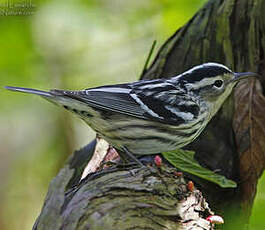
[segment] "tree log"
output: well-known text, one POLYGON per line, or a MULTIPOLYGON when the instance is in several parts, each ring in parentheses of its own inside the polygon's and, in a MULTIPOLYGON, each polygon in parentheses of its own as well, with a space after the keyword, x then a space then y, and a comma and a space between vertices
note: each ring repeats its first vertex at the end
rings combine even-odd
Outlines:
MULTIPOLYGON (((101 229, 117 229, 121 230, 136 229, 151 229, 155 230, 162 229, 172 230, 179 229, 202 229, 214 229, 206 217, 213 214, 200 191, 187 185, 181 173, 177 173, 176 169, 164 163, 162 167, 157 167, 152 164, 144 168, 140 168, 135 166, 123 168, 113 167, 101 171, 87 172, 84 179, 80 181, 81 175, 81 171, 85 171, 86 163, 90 169, 89 158, 98 154, 104 152, 107 143, 101 139, 98 142, 94 141, 83 149, 76 151, 65 166, 51 183, 47 197, 41 213, 32 229, 60 229, 79 230, 88 229, 92 230, 101 229)), ((103 155, 103 159, 107 152, 103 155)))
MULTIPOLYGON (((189 223, 192 229, 209 229, 213 227, 203 219, 211 213, 199 191, 189 191, 182 177, 176 177, 172 168, 165 163, 161 169, 151 163, 148 170, 144 169, 130 168, 125 169, 111 168, 105 169, 106 173, 93 172, 89 174, 80 182, 81 176, 93 154, 96 143, 95 141, 85 148, 75 153, 69 160, 51 184, 41 213, 34 225, 34 229, 173 229, 186 229, 189 223), (192 216, 182 215, 189 212, 184 211, 180 207, 194 207, 192 216), (191 202, 191 206, 184 202, 191 202)), ((265 131, 264 126, 265 102, 262 85, 263 77, 261 83, 255 80, 247 80, 243 82, 235 89, 235 93, 226 101, 222 108, 209 124, 200 137, 186 148, 196 151, 196 158, 203 166, 215 171, 238 183, 238 187, 234 189, 222 189, 216 185, 188 174, 184 177, 193 180, 214 211, 223 215, 226 222, 222 229, 241 229, 246 228, 255 196, 258 179, 261 175, 265 166, 265 131)), ((165 78, 174 76, 188 69, 192 66, 206 62, 218 62, 226 65, 236 71, 250 71, 257 72, 264 77, 265 72, 265 62, 264 58, 265 44, 265 0, 210 0, 186 25, 178 30, 160 49, 151 66, 143 72, 141 79, 165 78)))

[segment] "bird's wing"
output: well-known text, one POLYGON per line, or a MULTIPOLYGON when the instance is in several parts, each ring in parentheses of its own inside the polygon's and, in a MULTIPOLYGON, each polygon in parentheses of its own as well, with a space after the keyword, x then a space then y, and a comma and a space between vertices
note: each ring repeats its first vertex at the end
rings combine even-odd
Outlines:
POLYGON ((116 85, 105 86, 78 91, 53 90, 51 90, 51 94, 59 96, 66 96, 77 100, 83 102, 89 106, 99 110, 106 111, 110 111, 124 114, 129 115, 140 118, 144 118, 144 114, 145 112, 137 102, 131 97, 130 93, 132 89, 129 84, 118 84, 116 85))
POLYGON ((99 87, 80 91, 72 91, 52 90, 50 93, 60 95, 67 96, 85 103, 92 107, 105 111, 111 111, 136 117, 143 119, 150 119, 170 124, 179 124, 193 118, 198 109, 198 104, 189 100, 189 106, 184 102, 188 100, 185 92, 165 80, 161 79, 160 80, 142 81, 129 84, 123 84, 99 87))
POLYGON ((151 118, 158 120, 165 123, 177 125, 190 121, 197 117, 199 113, 199 106, 198 102, 193 100, 193 99, 188 93, 186 88, 184 87, 177 86, 170 81, 165 79, 161 79, 159 80, 155 80, 150 83, 145 81, 139 82, 134 84, 134 88, 131 95, 135 100, 145 111, 145 116, 151 118))

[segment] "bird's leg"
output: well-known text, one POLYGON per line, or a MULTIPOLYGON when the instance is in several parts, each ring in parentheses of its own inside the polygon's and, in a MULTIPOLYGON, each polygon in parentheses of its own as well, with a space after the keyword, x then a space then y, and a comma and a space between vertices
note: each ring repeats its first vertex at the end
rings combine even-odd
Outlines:
POLYGON ((144 166, 141 162, 141 161, 136 158, 138 157, 136 157, 125 147, 123 147, 122 150, 118 151, 120 157, 125 164, 125 165, 127 164, 134 163, 140 166, 140 167, 144 167, 144 166))

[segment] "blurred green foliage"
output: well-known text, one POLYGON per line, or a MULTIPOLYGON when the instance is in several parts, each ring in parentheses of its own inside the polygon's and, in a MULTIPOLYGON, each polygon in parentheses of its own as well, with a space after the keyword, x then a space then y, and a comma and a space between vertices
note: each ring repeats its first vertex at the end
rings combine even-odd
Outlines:
MULTIPOLYGON (((54 177, 68 156, 75 150, 86 144, 94 137, 94 133, 85 125, 75 117, 37 97, 27 95, 11 93, 3 90, 2 86, 6 85, 21 86, 45 89, 54 88, 80 89, 94 86, 138 80, 151 45, 154 40, 158 41, 155 53, 159 46, 181 26, 188 21, 206 0, 133 0, 129 1, 119 0, 69 0, 65 1, 53 0, 43 0, 41 1, 32 1, 36 6, 33 16, 0 16, 0 88, 0 171, 1 175, 0 196, 0 230, 18 229, 22 230, 30 229, 41 209, 50 180, 54 177)), ((251 225, 257 229, 264 229, 265 225, 262 216, 262 208, 265 203, 264 178, 260 183, 251 221, 251 225)), ((1 3, 8 1, 0 0, 1 3)), ((18 0, 12 2, 21 2, 18 0)))

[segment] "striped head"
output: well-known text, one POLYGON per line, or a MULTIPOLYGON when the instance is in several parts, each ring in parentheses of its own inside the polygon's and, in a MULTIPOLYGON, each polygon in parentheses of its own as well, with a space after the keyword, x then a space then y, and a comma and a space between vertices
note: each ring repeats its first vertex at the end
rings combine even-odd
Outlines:
POLYGON ((206 63, 201 65, 200 65, 193 68, 174 78, 173 79, 177 80, 182 86, 186 88, 189 93, 199 97, 202 103, 203 102, 201 106, 205 105, 209 112, 211 117, 216 113, 221 106, 225 100, 231 93, 233 88, 239 80, 252 76, 257 76, 257 74, 251 72, 235 73, 225 66, 217 63, 206 63))

